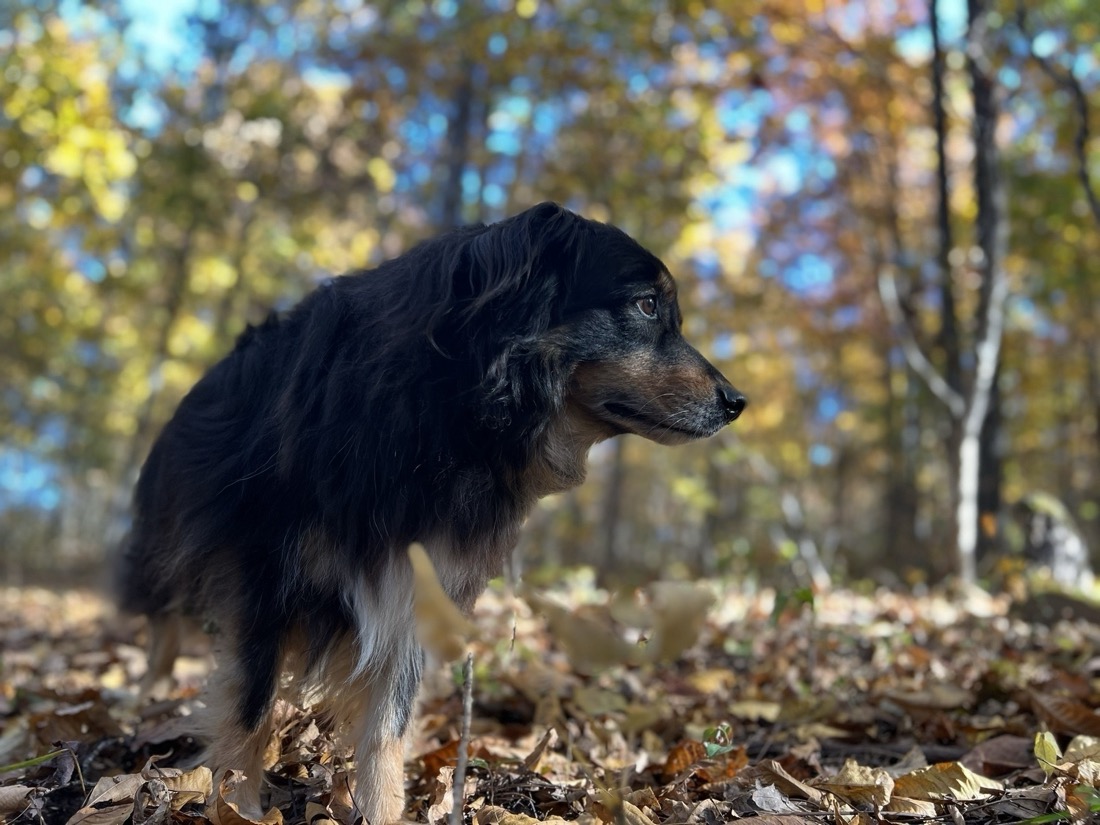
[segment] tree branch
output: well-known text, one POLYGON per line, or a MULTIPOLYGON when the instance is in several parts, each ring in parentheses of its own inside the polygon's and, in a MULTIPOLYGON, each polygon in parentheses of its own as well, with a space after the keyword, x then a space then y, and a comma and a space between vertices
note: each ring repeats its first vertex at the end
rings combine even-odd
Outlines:
POLYGON ((879 267, 878 286, 884 308, 907 361, 916 374, 920 376, 934 396, 945 405, 956 420, 962 420, 966 410, 966 403, 962 395, 948 384, 924 352, 916 338, 903 312, 893 266, 886 264, 879 267))
POLYGON ((1089 175, 1087 149, 1090 139, 1089 116, 1089 103, 1080 81, 1071 69, 1061 69, 1052 61, 1037 54, 1034 48, 1034 42, 1027 25, 1027 11, 1022 1, 1017 0, 1016 17, 1017 26, 1027 43, 1030 56, 1055 83, 1070 93, 1074 101, 1078 123, 1074 141, 1077 166, 1077 176, 1083 188, 1092 214, 1096 222, 1100 227, 1100 197, 1093 186, 1089 175))

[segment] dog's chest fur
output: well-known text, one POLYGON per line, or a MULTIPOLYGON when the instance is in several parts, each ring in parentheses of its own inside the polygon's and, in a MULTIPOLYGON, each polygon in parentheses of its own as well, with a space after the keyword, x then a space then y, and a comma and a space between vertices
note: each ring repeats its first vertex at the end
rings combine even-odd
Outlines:
MULTIPOLYGON (((586 478, 588 449, 610 434, 570 408, 553 418, 539 440, 528 464, 511 479, 501 479, 514 493, 509 502, 496 508, 497 518, 472 535, 459 536, 447 523, 437 523, 431 531, 418 537, 429 555, 442 588, 461 610, 468 612, 490 579, 500 574, 529 511, 539 498, 578 486, 586 478)), ((348 571, 333 562, 340 556, 325 549, 323 535, 307 532, 299 547, 303 575, 321 587, 334 587, 342 592, 356 644, 354 674, 368 673, 385 660, 415 644, 412 599, 412 570, 402 547, 393 547, 382 565, 356 582, 347 582, 348 571)), ((451 500, 445 509, 452 514, 475 509, 480 497, 493 494, 493 485, 481 473, 460 472, 450 487, 451 500)))

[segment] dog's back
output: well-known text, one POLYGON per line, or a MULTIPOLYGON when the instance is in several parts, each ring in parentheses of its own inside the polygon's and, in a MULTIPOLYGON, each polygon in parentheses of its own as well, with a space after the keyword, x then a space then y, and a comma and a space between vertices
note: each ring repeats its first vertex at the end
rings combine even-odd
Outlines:
POLYGON ((206 698, 214 767, 244 769, 250 813, 258 812, 262 760, 280 675, 287 670, 323 689, 332 721, 354 742, 362 771, 354 793, 361 815, 376 825, 398 818, 402 808, 402 748, 424 660, 413 627, 411 571, 405 551, 411 541, 423 542, 450 597, 467 610, 511 550, 524 517, 538 497, 582 483, 591 445, 628 431, 668 445, 710 436, 738 416, 746 401, 682 336, 674 282, 662 263, 619 230, 544 204, 499 224, 462 230, 425 243, 374 270, 338 278, 314 291, 288 314, 243 333, 232 353, 208 372, 185 398, 153 447, 137 485, 133 531, 121 556, 120 589, 123 606, 151 616, 150 670, 143 688, 168 674, 179 645, 179 612, 193 612, 214 623, 218 661, 206 698))

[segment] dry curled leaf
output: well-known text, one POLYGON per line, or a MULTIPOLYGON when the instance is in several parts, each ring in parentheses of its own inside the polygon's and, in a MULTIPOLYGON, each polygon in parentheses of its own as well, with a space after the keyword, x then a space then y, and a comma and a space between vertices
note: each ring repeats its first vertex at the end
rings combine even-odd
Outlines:
POLYGON ((564 648, 569 657, 572 668, 579 673, 589 675, 598 673, 614 666, 619 666, 636 661, 638 657, 638 649, 626 642, 610 627, 593 619, 575 613, 549 599, 533 593, 526 593, 525 599, 535 611, 545 616, 555 641, 564 648))
POLYGON ((0 817, 6 818, 10 815, 22 813, 30 804, 33 798, 41 790, 25 785, 18 784, 9 786, 0 786, 0 817))
POLYGON ((414 543, 409 548, 408 553, 413 572, 413 605, 418 637, 424 647, 441 661, 452 661, 460 658, 465 654, 468 642, 473 634, 473 627, 445 592, 439 581, 430 558, 421 543, 414 543))
POLYGON ((492 806, 487 806, 480 809, 474 816, 474 822, 478 825, 538 825, 542 823, 565 823, 566 820, 556 817, 550 817, 541 820, 522 814, 511 812, 503 808, 492 806))
POLYGON ((1090 736, 1076 736, 1070 741, 1065 750, 1064 759, 1068 762, 1076 763, 1087 760, 1100 761, 1100 737, 1090 736))
POLYGON ((1008 734, 1004 734, 981 742, 960 759, 961 763, 974 772, 986 776, 996 777, 1033 766, 1033 742, 1030 738, 1008 734))
POLYGON ((860 765, 855 760, 849 759, 834 777, 813 783, 817 787, 823 789, 858 807, 868 806, 879 808, 887 804, 892 796, 894 785, 894 780, 887 771, 881 768, 873 768, 860 765))
POLYGON ((692 766, 707 758, 706 747, 702 742, 695 740, 686 740, 677 744, 670 750, 665 762, 660 771, 661 775, 665 782, 670 781, 692 766))
POLYGON ((653 614, 653 629, 646 650, 646 659, 656 663, 673 661, 698 641, 706 616, 714 601, 714 595, 709 589, 692 583, 682 582, 658 582, 648 588, 653 614))
POLYGON ((974 800, 987 798, 990 791, 1000 791, 1003 787, 1000 782, 978 775, 957 762, 936 764, 895 779, 894 793, 898 796, 916 800, 936 801, 957 800, 974 800))
POLYGON ((597 803, 593 806, 594 811, 601 821, 610 825, 653 825, 654 821, 643 812, 637 805, 610 792, 597 790, 597 803))
POLYGON ((1031 690, 1028 692, 1035 714, 1045 722, 1052 731, 1073 735, 1100 736, 1100 716, 1087 706, 1071 699, 1031 690))
POLYGON ((806 799, 816 804, 821 802, 823 795, 821 791, 797 779, 789 773, 776 760, 766 760, 755 768, 762 781, 773 784, 786 795, 806 799))
POLYGON ((213 825, 282 825, 283 819, 281 812, 274 807, 259 818, 253 818, 241 812, 238 790, 244 778, 243 774, 238 771, 228 770, 222 778, 213 805, 208 807, 207 813, 213 825))
POLYGON ((147 781, 145 777, 139 774, 129 774, 118 776, 101 778, 93 788, 84 805, 68 820, 67 825, 106 825, 125 822, 134 813, 134 803, 140 789, 147 781))

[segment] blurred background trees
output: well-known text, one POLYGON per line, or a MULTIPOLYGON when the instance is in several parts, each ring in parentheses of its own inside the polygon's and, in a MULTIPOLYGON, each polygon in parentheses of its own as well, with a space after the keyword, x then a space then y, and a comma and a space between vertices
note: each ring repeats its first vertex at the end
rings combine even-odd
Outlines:
POLYGON ((41 571, 90 569, 125 529, 130 488, 149 444, 179 398, 248 323, 289 305, 326 276, 395 256, 419 238, 462 222, 495 220, 546 198, 620 225, 665 259, 680 280, 688 334, 753 402, 739 424, 706 443, 670 450, 629 438, 596 449, 589 484, 540 505, 524 538, 525 565, 589 563, 628 579, 663 570, 734 574, 747 580, 866 575, 895 582, 988 571, 989 550, 1014 544, 1008 505, 1039 493, 1057 500, 1087 545, 1100 546, 1100 342, 1096 323, 1100 275, 1100 142, 1094 137, 1100 94, 1100 14, 1091 0, 899 0, 770 0, 762 3, 395 0, 182 0, 36 1, 0 8, 0 546, 4 581, 41 571))

